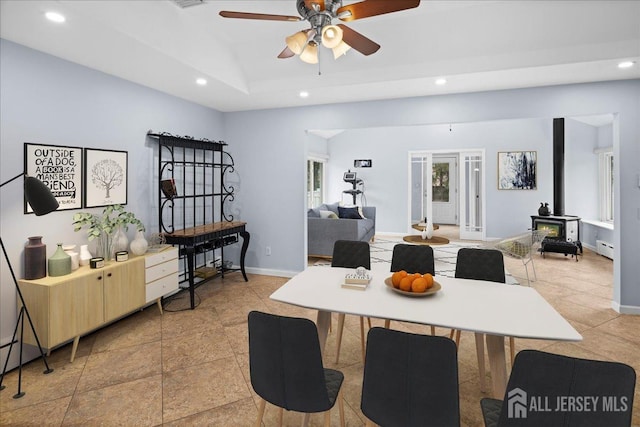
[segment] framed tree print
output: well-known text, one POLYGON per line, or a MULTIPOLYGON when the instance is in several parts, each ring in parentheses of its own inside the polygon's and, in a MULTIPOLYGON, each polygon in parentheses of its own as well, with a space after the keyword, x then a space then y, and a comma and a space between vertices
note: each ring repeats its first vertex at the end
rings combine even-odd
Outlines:
POLYGON ((537 151, 512 151, 510 152, 498 152, 498 190, 537 190, 537 151))
POLYGON ((86 208, 105 206, 113 204, 126 204, 128 193, 127 189, 128 173, 128 152, 124 151, 105 150, 85 148, 85 165, 84 170, 85 200, 84 204, 86 208))
MULTIPOLYGON (((24 143, 24 170, 27 175, 37 178, 49 188, 59 204, 58 210, 65 210, 82 208, 83 196, 82 167, 83 151, 82 147, 77 147, 24 143)), ((24 213, 34 213, 25 199, 24 206, 24 213)))

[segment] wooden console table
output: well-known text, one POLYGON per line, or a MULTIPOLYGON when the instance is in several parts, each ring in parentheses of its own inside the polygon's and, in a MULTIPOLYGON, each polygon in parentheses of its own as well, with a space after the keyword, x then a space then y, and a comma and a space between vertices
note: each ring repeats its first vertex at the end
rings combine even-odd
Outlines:
POLYGON ((202 245, 208 244, 212 244, 213 248, 222 247, 228 244, 234 243, 238 240, 225 240, 232 236, 238 234, 242 237, 243 241, 240 258, 240 269, 229 269, 221 268, 221 274, 223 278, 225 271, 241 271, 245 281, 248 281, 245 269, 245 258, 250 238, 250 234, 245 230, 246 223, 238 221, 221 221, 188 228, 164 234, 167 243, 181 245, 187 258, 188 277, 191 309, 195 309, 195 257, 196 249, 202 245))
MULTIPOLYGON (((73 344, 70 362, 74 360, 80 337, 86 334, 133 312, 155 301, 162 314, 162 297, 178 290, 178 250, 174 247, 158 253, 148 253, 142 256, 134 256, 123 262, 108 261, 103 268, 92 269, 88 266, 83 266, 67 275, 28 280, 24 279, 18 281, 26 304, 30 310, 35 329, 41 344, 48 351, 73 339, 73 344)), ((36 341, 30 328, 26 328, 24 336, 25 343, 35 345, 36 341)))

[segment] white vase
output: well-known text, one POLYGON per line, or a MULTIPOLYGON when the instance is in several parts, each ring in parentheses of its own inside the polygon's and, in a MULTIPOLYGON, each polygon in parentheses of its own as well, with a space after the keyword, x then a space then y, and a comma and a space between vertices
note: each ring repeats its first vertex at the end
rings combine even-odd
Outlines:
POLYGON ((75 270, 79 268, 79 253, 75 251, 76 245, 63 245, 63 248, 64 252, 68 254, 71 258, 71 270, 75 270))
POLYGON ((79 267, 79 253, 77 252, 67 252, 71 258, 71 267, 72 271, 78 269, 79 267))
POLYGON ((126 251, 129 245, 129 240, 125 232, 121 226, 119 226, 113 236, 112 243, 112 256, 119 251, 126 251))
POLYGON ((81 245, 80 248, 79 261, 79 265, 82 266, 89 265, 90 260, 92 256, 88 249, 88 245, 81 245))
POLYGON ((147 252, 148 247, 148 243, 144 236, 143 231, 137 231, 136 236, 132 242, 131 241, 130 248, 131 252, 135 255, 142 255, 147 252))
POLYGON ((433 235, 433 224, 431 220, 428 220, 425 227, 425 234, 426 232, 427 239, 431 239, 433 235))
POLYGON ((421 237, 422 239, 426 239, 428 238, 427 233, 427 229, 426 225, 425 225, 421 233, 421 237))

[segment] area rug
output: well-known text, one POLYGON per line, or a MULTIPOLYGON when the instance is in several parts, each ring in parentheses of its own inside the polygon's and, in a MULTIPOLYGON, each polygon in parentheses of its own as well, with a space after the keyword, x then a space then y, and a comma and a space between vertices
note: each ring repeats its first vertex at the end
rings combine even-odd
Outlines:
MULTIPOLYGON (((436 276, 454 277, 458 249, 466 247, 476 248, 482 246, 478 243, 458 241, 454 241, 444 245, 436 245, 432 246, 434 253, 434 261, 436 276)), ((388 263, 390 265, 394 246, 399 243, 405 243, 402 237, 383 236, 385 237, 376 237, 374 241, 370 244, 371 258, 371 263, 388 263)), ((507 271, 505 271, 507 284, 519 284, 517 280, 507 271)), ((320 259, 314 261, 312 265, 331 265, 330 259, 320 259)))

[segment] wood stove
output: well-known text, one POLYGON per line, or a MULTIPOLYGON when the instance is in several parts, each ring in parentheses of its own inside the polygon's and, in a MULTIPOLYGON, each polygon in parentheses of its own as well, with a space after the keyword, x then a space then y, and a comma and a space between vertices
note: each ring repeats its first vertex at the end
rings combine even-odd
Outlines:
POLYGON ((578 259, 578 251, 582 252, 582 245, 580 241, 579 226, 580 217, 574 216, 546 216, 532 215, 532 230, 548 230, 549 234, 542 242, 540 251, 544 257, 545 252, 562 253, 566 255, 571 255, 576 257, 576 262, 578 259))
POLYGON ((537 230, 549 230, 548 237, 558 240, 572 242, 580 240, 579 231, 579 222, 582 218, 575 216, 544 216, 532 215, 532 229, 537 230))

